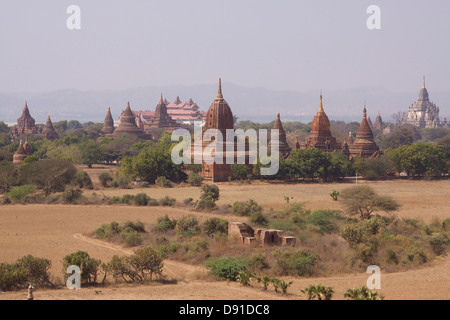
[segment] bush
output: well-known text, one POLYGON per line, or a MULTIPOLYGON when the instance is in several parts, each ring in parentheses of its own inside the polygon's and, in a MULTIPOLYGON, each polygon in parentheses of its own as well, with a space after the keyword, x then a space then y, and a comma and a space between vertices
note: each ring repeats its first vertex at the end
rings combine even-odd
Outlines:
POLYGON ((344 295, 344 298, 347 298, 353 300, 383 300, 385 296, 379 294, 378 292, 374 292, 370 291, 367 287, 363 286, 363 287, 356 289, 347 289, 347 291, 344 295))
POLYGON ((443 234, 439 233, 436 233, 428 237, 428 241, 433 251, 436 255, 440 255, 444 253, 449 242, 448 238, 443 234))
POLYGON ((162 176, 157 178, 155 184, 160 187, 167 188, 171 188, 173 186, 172 182, 165 177, 162 176))
POLYGON ((306 251, 282 251, 278 249, 271 253, 277 258, 277 263, 283 273, 295 272, 298 276, 311 276, 315 271, 315 266, 317 259, 314 255, 306 251))
POLYGON ((249 216, 256 212, 260 212, 262 211, 262 207, 255 201, 251 199, 246 202, 235 202, 233 205, 232 209, 234 214, 241 216, 249 216))
POLYGON ((0 264, 0 290, 5 291, 20 289, 25 289, 30 283, 36 286, 45 287, 50 285, 53 286, 49 279, 49 270, 51 266, 51 261, 44 258, 36 258, 30 255, 28 255, 18 259, 14 264, 8 264, 4 263, 0 264))
POLYGON ((144 193, 140 193, 136 195, 135 195, 133 199, 133 201, 134 205, 139 206, 147 206, 150 198, 144 193))
POLYGON ((176 199, 172 197, 168 196, 164 196, 166 197, 161 198, 160 203, 163 206, 174 206, 176 203, 176 199))
POLYGON ((108 173, 104 172, 99 175, 99 180, 103 187, 108 187, 110 183, 114 180, 112 176, 108 173))
POLYGON ((185 237, 188 237, 196 235, 200 233, 201 231, 198 220, 195 217, 191 216, 185 216, 187 217, 183 217, 177 221, 176 228, 175 228, 177 235, 185 237))
POLYGON ((334 201, 337 201, 338 199, 338 197, 340 193, 338 191, 334 190, 331 194, 330 192, 330 195, 334 201))
POLYGON ((232 164, 230 167, 231 170, 234 178, 238 180, 248 179, 247 178, 247 177, 249 173, 249 168, 247 165, 243 164, 232 164))
POLYGON ((75 203, 80 199, 83 192, 82 190, 76 189, 71 188, 73 187, 67 186, 61 196, 62 202, 66 204, 71 204, 75 203))
POLYGON ((330 210, 316 210, 306 217, 306 222, 315 225, 319 227, 321 231, 326 233, 330 233, 337 230, 338 228, 337 224, 335 222, 338 211, 330 210))
POLYGON ((142 239, 138 232, 134 230, 134 229, 130 227, 126 227, 120 232, 120 236, 122 240, 126 245, 128 247, 132 247, 140 245, 142 243, 142 239))
POLYGON ((197 204, 196 209, 199 210, 211 209, 215 207, 216 206, 215 202, 219 200, 220 193, 219 190, 218 186, 214 185, 210 185, 206 184, 201 187, 201 193, 200 200, 197 204))
POLYGON ((255 212, 250 216, 249 220, 254 223, 261 226, 267 226, 269 222, 267 218, 262 212, 258 211, 259 212, 255 212))
POLYGON ((226 234, 228 231, 228 221, 220 218, 210 218, 205 221, 203 225, 203 229, 204 233, 210 237, 212 237, 216 234, 219 233, 226 234))
POLYGON ((211 274, 221 279, 227 280, 236 281, 239 273, 246 270, 248 262, 242 259, 219 257, 221 258, 210 258, 205 262, 205 266, 210 269, 211 274))
POLYGON ((314 299, 321 300, 331 300, 332 297, 334 293, 334 291, 332 287, 326 287, 320 284, 316 285, 311 285, 303 290, 300 291, 308 296, 308 300, 316 300, 314 299))
POLYGON ((187 182, 193 186, 200 186, 202 183, 204 179, 204 178, 197 173, 193 172, 190 172, 187 178, 187 182))
POLYGON ((450 231, 450 218, 445 219, 442 223, 442 229, 445 231, 450 231))
POLYGON ((154 227, 155 230, 159 232, 166 232, 170 230, 174 230, 176 226, 177 222, 176 220, 171 220, 166 214, 166 216, 158 218, 157 223, 154 227))
POLYGON ((353 245, 361 242, 363 235, 363 233, 360 227, 356 225, 347 225, 349 226, 344 226, 341 230, 341 235, 349 244, 353 245))
POLYGON ((65 272, 69 266, 74 265, 80 267, 81 273, 81 279, 82 283, 96 283, 97 278, 100 264, 101 264, 101 261, 90 257, 88 253, 83 251, 77 251, 77 252, 70 254, 63 258, 63 272, 65 275, 65 279, 67 279, 69 275, 65 272))
POLYGON ((24 186, 19 186, 15 187, 8 192, 7 197, 17 202, 25 203, 27 199, 30 194, 35 192, 36 190, 36 186, 32 185, 22 185, 24 186))
POLYGON ((91 179, 87 172, 80 170, 82 171, 78 171, 75 177, 74 181, 79 188, 86 188, 92 190, 94 187, 91 179))

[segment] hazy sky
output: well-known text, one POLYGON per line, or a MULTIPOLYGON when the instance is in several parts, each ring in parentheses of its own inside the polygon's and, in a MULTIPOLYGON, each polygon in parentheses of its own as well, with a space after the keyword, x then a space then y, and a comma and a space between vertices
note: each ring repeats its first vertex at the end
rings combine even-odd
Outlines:
POLYGON ((198 0, 39 0, 1 0, 0 5, 0 92, 6 93, 68 89, 122 89, 152 85, 184 85, 216 83, 219 76, 230 82, 249 87, 263 87, 279 90, 286 89, 300 91, 323 89, 344 89, 365 86, 381 86, 396 91, 414 91, 420 88, 422 75, 426 74, 428 87, 435 91, 449 89, 450 69, 450 0, 413 1, 409 0, 198 0), (366 28, 367 7, 373 3, 381 7, 381 30, 370 31, 366 28), (81 7, 81 30, 69 30, 66 26, 67 6, 75 4, 81 7))

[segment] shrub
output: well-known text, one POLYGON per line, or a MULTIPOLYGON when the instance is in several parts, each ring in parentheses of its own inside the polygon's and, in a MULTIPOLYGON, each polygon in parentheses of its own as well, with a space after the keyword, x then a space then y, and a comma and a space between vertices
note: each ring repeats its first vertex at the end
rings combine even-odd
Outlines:
POLYGON ((331 300, 332 297, 334 293, 334 291, 332 287, 326 287, 320 284, 316 285, 312 285, 300 291, 308 296, 308 300, 316 300, 314 299, 321 300, 331 300))
POLYGON ((406 254, 408 259, 410 262, 414 262, 420 264, 426 263, 428 259, 426 255, 423 251, 423 250, 418 248, 414 246, 410 246, 412 247, 409 247, 406 254))
POLYGON ((278 280, 277 278, 279 286, 281 289, 283 294, 286 295, 287 293, 288 288, 294 283, 292 281, 288 282, 287 282, 283 280, 278 280))
POLYGON ((238 180, 248 179, 247 178, 247 177, 249 173, 249 168, 247 165, 243 164, 232 164, 230 167, 231 170, 234 178, 238 180))
POLYGON ((270 267, 266 260, 266 255, 263 253, 256 253, 249 258, 248 262, 248 266, 252 268, 254 270, 260 271, 266 269, 267 269, 270 267))
POLYGON ((433 251, 436 255, 440 255, 444 253, 449 242, 448 238, 443 234, 439 233, 436 233, 428 237, 428 242, 430 245, 433 251))
POLYGON ((81 170, 79 171, 78 171, 75 177, 74 181, 79 188, 86 188, 92 190, 94 187, 91 179, 87 172, 81 170))
POLYGON ((204 233, 210 237, 215 237, 213 236, 219 233, 226 234, 228 231, 228 221, 220 218, 210 218, 205 221, 203 225, 203 229, 204 233))
POLYGON ((158 218, 157 220, 157 224, 154 227, 155 230, 159 232, 166 232, 169 230, 174 230, 176 226, 177 222, 176 220, 171 220, 166 214, 166 216, 158 218))
POLYGON ((258 225, 265 226, 269 225, 268 224, 268 220, 266 216, 261 212, 255 212, 250 216, 249 220, 254 223, 258 225))
POLYGON ((66 280, 68 276, 66 271, 69 266, 74 265, 80 267, 81 271, 81 279, 82 283, 95 283, 97 279, 99 268, 101 261, 90 257, 88 253, 83 251, 77 251, 77 252, 70 254, 63 258, 63 272, 66 280))
POLYGON ((383 300, 384 296, 379 294, 378 292, 374 292, 370 291, 367 287, 363 286, 363 287, 355 289, 347 289, 347 291, 344 295, 344 298, 347 298, 353 300, 383 300))
POLYGON ((197 173, 196 172, 191 172, 188 176, 187 178, 187 182, 193 186, 200 186, 202 183, 204 179, 204 178, 197 173))
POLYGON ((349 226, 344 226, 341 230, 341 235, 349 244, 353 245, 361 242, 363 235, 363 233, 360 227, 356 225, 347 225, 349 226))
POLYGON ((397 265, 399 262, 399 257, 397 253, 392 249, 388 249, 386 253, 386 260, 387 262, 392 264, 392 263, 397 265))
POLYGON ((382 218, 378 216, 377 216, 364 221, 362 221, 361 226, 362 231, 364 234, 371 235, 375 235, 379 233, 382 228, 386 228, 387 224, 385 220, 382 218))
POLYGON ((9 191, 7 195, 8 197, 16 202, 20 202, 22 203, 26 202, 27 199, 30 194, 36 191, 36 186, 32 185, 24 185, 22 186, 18 186, 13 188, 9 191))
POLYGON ((160 187, 167 188, 171 188, 173 186, 172 182, 165 177, 163 176, 157 178, 155 184, 160 187))
POLYGON ((239 272, 236 278, 237 281, 243 286, 250 286, 251 279, 254 277, 254 274, 247 272, 243 270, 239 272))
POLYGON ((14 289, 24 288, 27 282, 27 275, 25 270, 20 269, 13 265, 4 263, 0 263, 0 289, 3 291, 16 290, 14 289))
POLYGON ((338 228, 335 222, 337 213, 339 211, 327 210, 316 210, 311 213, 311 214, 307 216, 306 221, 308 223, 318 226, 322 232, 329 233, 330 233, 337 230, 338 228))
POLYGON ((201 187, 201 193, 200 200, 197 204, 196 209, 199 210, 211 209, 215 207, 216 206, 215 202, 219 200, 220 193, 219 190, 218 186, 214 185, 210 185, 206 184, 201 187))
POLYGON ((163 206, 174 206, 176 203, 176 199, 172 197, 168 196, 164 196, 166 197, 161 198, 160 203, 163 206))
POLYGON ((205 262, 205 266, 210 269, 211 274, 219 278, 226 280, 236 281, 238 276, 241 271, 245 271, 247 267, 247 261, 241 259, 220 257, 221 258, 210 258, 205 262))
POLYGON ((191 216, 185 216, 178 220, 175 228, 177 235, 185 237, 188 237, 199 234, 201 231, 198 220, 195 217, 191 216))
POLYGON ((150 198, 149 197, 147 194, 143 193, 138 193, 140 194, 135 195, 133 199, 133 201, 134 205, 139 206, 147 206, 150 198))
POLYGON ((108 187, 110 183, 114 180, 112 176, 109 173, 105 172, 104 172, 99 175, 99 180, 103 187, 108 187))
POLYGON ((125 227, 120 233, 121 240, 125 243, 127 247, 131 247, 140 245, 142 243, 142 239, 138 232, 129 227, 125 227))
POLYGON ((341 194, 337 191, 335 190, 331 193, 330 194, 330 195, 334 201, 337 201, 338 200, 338 196, 341 194))
POLYGON ((246 202, 235 202, 233 205, 232 209, 234 214, 241 216, 249 216, 254 213, 256 212, 260 212, 262 211, 262 207, 257 204, 259 203, 251 199, 246 202))
POLYGON ((83 192, 82 190, 78 189, 73 189, 72 187, 68 186, 67 185, 64 191, 61 196, 62 202, 66 204, 71 204, 75 203, 80 199, 83 192))
POLYGON ((317 259, 314 255, 306 251, 282 251, 278 249, 271 253, 276 257, 278 265, 283 273, 295 272, 298 276, 309 276, 313 274, 315 270, 315 266, 317 259))
POLYGON ((442 229, 445 231, 450 231, 450 218, 445 219, 442 223, 442 229))

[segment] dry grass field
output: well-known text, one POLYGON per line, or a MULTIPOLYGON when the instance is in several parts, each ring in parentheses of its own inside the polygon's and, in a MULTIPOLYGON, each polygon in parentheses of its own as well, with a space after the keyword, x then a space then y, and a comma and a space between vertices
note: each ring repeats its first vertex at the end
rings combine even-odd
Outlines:
MULTIPOLYGON (((62 285, 62 258, 69 253, 79 250, 87 251, 92 257, 107 261, 114 255, 130 254, 132 250, 84 237, 101 224, 115 221, 140 220, 148 225, 156 222, 157 218, 167 214, 176 219, 189 213, 180 208, 114 206, 31 205, 15 205, 13 206, 0 206, 0 262, 12 262, 27 254, 50 259, 53 263, 51 272, 54 281, 62 285)), ((272 291, 264 292, 258 288, 241 287, 238 283, 233 283, 213 281, 202 267, 196 267, 172 261, 165 261, 164 271, 168 279, 177 279, 175 284, 127 285, 111 286, 104 288, 83 288, 77 292, 66 289, 50 290, 36 290, 35 299, 241 299, 306 299, 299 291, 310 284, 321 283, 335 288, 335 299, 342 298, 346 289, 365 285, 368 275, 364 274, 346 274, 325 278, 291 278, 294 282, 287 296, 275 295, 272 291)), ((324 184, 312 183, 290 184, 273 184, 256 182, 252 184, 219 184, 221 195, 218 205, 253 199, 266 208, 281 208, 285 203, 284 197, 293 197, 292 202, 305 202, 308 209, 342 209, 340 202, 334 202, 328 193, 346 188, 351 184, 324 184)), ((369 184, 381 194, 389 194, 401 204, 401 208, 396 214, 400 217, 417 218, 429 223, 434 216, 442 220, 450 217, 450 181, 382 181, 380 182, 360 182, 369 184)), ((398 273, 382 274, 382 287, 381 292, 388 299, 450 299, 450 257, 446 255, 423 268, 398 273)), ((110 196, 146 192, 150 197, 159 199, 168 194, 180 201, 190 197, 197 200, 200 193, 198 187, 187 187, 134 189, 124 190, 111 189, 87 191, 85 195, 95 192, 99 195, 104 194, 110 196)), ((0 293, 0 299, 26 299, 26 291, 21 292, 0 293)), ((215 215, 206 213, 194 213, 201 220, 215 215)), ((222 216, 229 221, 238 221, 243 219, 229 215, 222 216)), ((104 169, 94 168, 96 176, 104 169)))

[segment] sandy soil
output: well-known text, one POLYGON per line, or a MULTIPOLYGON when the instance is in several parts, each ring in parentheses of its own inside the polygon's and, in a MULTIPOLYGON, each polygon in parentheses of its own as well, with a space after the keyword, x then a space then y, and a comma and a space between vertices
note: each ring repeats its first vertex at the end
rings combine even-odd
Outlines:
MULTIPOLYGON (((62 258, 69 253, 78 250, 85 250, 92 256, 107 262, 113 255, 122 255, 131 254, 132 250, 89 238, 85 236, 101 224, 113 221, 140 220, 147 224, 153 224, 158 217, 168 214, 176 219, 188 213, 179 208, 102 206, 16 205, 14 206, 0 206, 0 262, 11 262, 27 254, 50 259, 53 263, 51 273, 56 281, 62 283, 62 258)), ((164 299, 168 300, 193 299, 306 299, 300 290, 311 284, 321 283, 335 288, 335 298, 342 298, 346 288, 365 285, 368 275, 364 274, 348 274, 324 278, 292 278, 294 283, 288 296, 276 295, 272 291, 264 292, 259 288, 243 288, 238 283, 219 282, 211 281, 203 268, 166 260, 164 270, 168 279, 176 279, 177 283, 132 286, 128 285, 112 286, 105 288, 83 288, 77 292, 66 289, 50 290, 36 290, 35 299, 164 299)), ((280 185, 264 184, 238 185, 220 184, 221 196, 220 204, 253 198, 267 208, 280 208, 285 204, 284 196, 294 197, 293 201, 305 201, 308 208, 333 209, 340 209, 340 204, 331 200, 329 193, 333 190, 341 190, 349 184, 310 184, 280 185)), ((397 214, 402 217, 420 218, 428 222, 435 216, 441 219, 450 217, 450 183, 446 181, 431 182, 421 181, 369 182, 379 193, 391 195, 401 203, 402 207, 397 214)), ((382 287, 381 292, 388 299, 450 299, 450 256, 445 256, 425 268, 398 273, 386 274, 382 273, 382 287)), ((187 187, 166 189, 157 188, 124 190, 96 190, 97 194, 117 195, 127 193, 145 192, 154 198, 170 195, 180 200, 190 197, 197 199, 199 195, 198 188, 187 187)), ((26 291, 8 293, 0 293, 0 299, 26 299, 26 291)), ((204 213, 196 213, 201 220, 213 215, 204 213)), ((230 221, 240 220, 234 216, 225 216, 230 221)))

